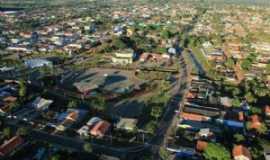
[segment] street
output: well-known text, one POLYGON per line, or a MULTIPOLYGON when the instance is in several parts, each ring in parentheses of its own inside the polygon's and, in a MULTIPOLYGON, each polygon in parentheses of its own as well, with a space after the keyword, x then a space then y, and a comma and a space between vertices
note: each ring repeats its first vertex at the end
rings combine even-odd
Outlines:
POLYGON ((180 109, 178 108, 182 105, 180 105, 183 100, 183 97, 187 88, 188 77, 187 66, 184 59, 182 55, 180 55, 179 60, 180 68, 182 69, 179 71, 180 77, 179 75, 180 78, 178 82, 177 88, 173 94, 173 96, 167 106, 167 108, 162 118, 159 123, 159 126, 155 135, 150 142, 154 156, 154 160, 158 160, 160 159, 159 152, 160 147, 166 147, 166 141, 168 137, 170 134, 171 128, 175 126, 177 122, 177 116, 175 115, 175 111, 180 109))

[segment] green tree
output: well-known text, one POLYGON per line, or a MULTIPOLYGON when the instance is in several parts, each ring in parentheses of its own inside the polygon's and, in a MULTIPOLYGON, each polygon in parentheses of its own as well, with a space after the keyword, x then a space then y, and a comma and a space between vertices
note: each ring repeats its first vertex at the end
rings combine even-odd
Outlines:
POLYGON ((26 127, 22 127, 18 129, 16 133, 16 135, 23 136, 27 136, 29 133, 29 129, 25 128, 26 127))
POLYGON ((89 143, 85 143, 83 147, 85 152, 91 153, 92 151, 92 145, 89 143))
POLYGON ((252 64, 256 59, 257 55, 256 53, 251 53, 246 57, 247 58, 243 60, 241 64, 241 67, 245 70, 249 70, 251 68, 252 64))
POLYGON ((255 92, 256 96, 261 97, 262 97, 266 96, 269 92, 268 88, 265 86, 263 87, 259 87, 253 88, 254 92, 255 92))
POLYGON ((14 102, 10 104, 10 109, 13 110, 17 109, 18 106, 19 108, 20 104, 18 102, 14 102))
POLYGON ((235 107, 240 107, 241 103, 241 102, 238 98, 234 98, 232 101, 232 106, 235 107))
POLYGON ((7 127, 8 128, 4 128, 3 131, 3 136, 7 138, 10 138, 11 134, 11 129, 7 127))
POLYGON ((153 134, 154 134, 156 129, 157 125, 155 121, 151 121, 147 123, 145 127, 145 129, 148 133, 153 134))
POLYGON ((270 74, 270 63, 269 61, 266 67, 266 73, 269 74, 270 74))
POLYGON ((171 37, 172 35, 172 34, 169 30, 165 29, 161 32, 161 36, 163 39, 167 39, 171 37))
POLYGON ((151 116, 155 118, 156 122, 157 121, 159 117, 160 117, 162 112, 162 108, 159 106, 154 106, 153 108, 152 106, 151 115, 151 116))
POLYGON ((207 147, 203 153, 203 157, 207 160, 229 160, 231 159, 230 154, 230 153, 225 147, 218 143, 209 143, 207 146, 207 147))
POLYGON ((98 96, 94 98, 91 102, 91 106, 95 108, 95 109, 99 111, 103 111, 106 110, 106 101, 104 97, 100 95, 98 95, 98 96))
POLYGON ((250 60, 246 59, 244 59, 241 64, 242 69, 247 70, 249 70, 251 68, 252 62, 250 60))
POLYGON ((127 47, 125 43, 118 37, 113 37, 112 40, 112 45, 117 49, 125 49, 127 47))
POLYGON ((24 80, 19 80, 19 95, 21 98, 26 96, 26 85, 24 80))
POLYGON ((56 154, 52 156, 51 159, 52 160, 60 160, 61 156, 58 154, 56 154))
POLYGON ((245 95, 245 97, 248 103, 253 103, 257 101, 256 97, 254 97, 254 96, 251 92, 247 92, 245 95))
POLYGON ((266 127, 265 123, 262 123, 260 127, 258 128, 257 132, 260 134, 265 134, 268 130, 267 125, 266 127))
POLYGON ((168 160, 170 155, 168 151, 163 147, 160 147, 159 153, 160 157, 164 160, 168 160))
POLYGON ((264 151, 263 146, 260 140, 256 139, 254 139, 256 140, 252 142, 251 150, 251 154, 254 160, 259 160, 264 159, 264 151))
POLYGON ((233 135, 234 139, 236 143, 240 143, 245 141, 245 137, 241 134, 237 133, 233 135))
POLYGON ((234 87, 232 91, 233 96, 235 97, 239 95, 241 93, 239 88, 235 87, 234 87))
POLYGON ((71 102, 70 100, 67 106, 69 108, 73 108, 77 107, 77 102, 73 100, 71 102))

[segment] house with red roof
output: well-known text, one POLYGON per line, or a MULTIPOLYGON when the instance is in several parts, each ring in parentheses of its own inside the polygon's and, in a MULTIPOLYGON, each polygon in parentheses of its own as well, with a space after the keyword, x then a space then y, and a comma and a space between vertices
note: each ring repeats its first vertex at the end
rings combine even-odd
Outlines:
POLYGON ((234 147, 232 151, 232 153, 234 160, 251 160, 252 158, 250 153, 248 149, 242 145, 238 145, 234 146, 234 147))
POLYGON ((250 123, 249 128, 252 129, 259 129, 261 127, 262 123, 261 124, 260 119, 258 115, 253 115, 251 116, 250 117, 250 122, 249 120, 250 123))
POLYGON ((103 121, 99 121, 90 131, 90 134, 93 136, 101 138, 106 134, 110 127, 111 126, 109 122, 102 120, 103 121))
POLYGON ((200 121, 209 121, 211 118, 207 116, 196 114, 184 112, 181 112, 180 117, 184 119, 185 120, 200 121))
POLYGON ((207 148, 208 144, 206 141, 204 141, 198 140, 196 146, 196 150, 200 152, 202 152, 207 148))
POLYGON ((1 145, 0 148, 0 156, 3 157, 10 153, 14 150, 19 146, 23 144, 24 140, 19 136, 15 136, 9 140, 1 145))

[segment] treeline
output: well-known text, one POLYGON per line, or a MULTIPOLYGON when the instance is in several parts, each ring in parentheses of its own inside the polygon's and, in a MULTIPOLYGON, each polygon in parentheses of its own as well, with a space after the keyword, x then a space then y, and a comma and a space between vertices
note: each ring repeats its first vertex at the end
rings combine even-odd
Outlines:
MULTIPOLYGON (((91 0, 6 0, 8 1, 0 1, 0 6, 3 8, 33 8, 53 6, 73 6, 85 4, 91 2, 92 1, 91 0)), ((96 0, 92 0, 93 1, 95 1, 96 0)))
POLYGON ((270 1, 268 0, 181 0, 179 1, 190 2, 196 3, 200 2, 198 3, 216 4, 230 4, 247 5, 262 5, 260 6, 270 5, 270 1))

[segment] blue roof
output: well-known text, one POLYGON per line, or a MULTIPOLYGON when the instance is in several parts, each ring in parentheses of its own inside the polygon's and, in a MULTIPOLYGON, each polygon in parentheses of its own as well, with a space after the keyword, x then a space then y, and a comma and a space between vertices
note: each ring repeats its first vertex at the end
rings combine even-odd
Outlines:
POLYGON ((232 127, 243 128, 244 126, 243 122, 241 122, 230 120, 224 120, 224 125, 229 126, 227 127, 232 127))
POLYGON ((52 64, 52 62, 45 59, 36 58, 38 59, 34 59, 26 60, 24 63, 27 67, 32 68, 40 67, 45 66, 51 66, 52 64))
POLYGON ((191 157, 196 153, 192 150, 181 150, 181 151, 176 153, 176 157, 181 158, 187 157, 191 157))

